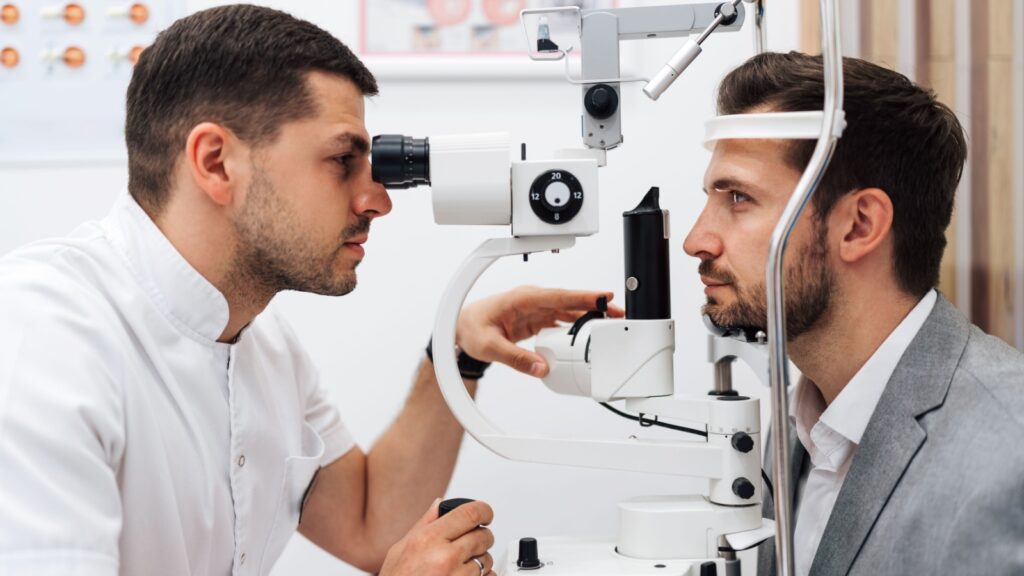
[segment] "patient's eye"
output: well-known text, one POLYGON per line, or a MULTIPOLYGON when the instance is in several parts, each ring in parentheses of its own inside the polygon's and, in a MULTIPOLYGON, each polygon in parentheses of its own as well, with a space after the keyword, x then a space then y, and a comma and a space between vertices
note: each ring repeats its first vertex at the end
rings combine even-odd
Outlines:
POLYGON ((742 192, 734 191, 730 191, 730 198, 733 205, 739 204, 750 201, 750 197, 742 192))

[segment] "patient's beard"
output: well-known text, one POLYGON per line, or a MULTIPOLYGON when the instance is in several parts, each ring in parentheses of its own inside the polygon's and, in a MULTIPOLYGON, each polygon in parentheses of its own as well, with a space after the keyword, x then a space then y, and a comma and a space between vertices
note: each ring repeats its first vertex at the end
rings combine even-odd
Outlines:
MULTIPOLYGON (((791 340, 806 333, 814 327, 831 306, 835 281, 834 274, 828 262, 827 227, 824 223, 816 223, 815 238, 787 260, 793 263, 787 266, 784 289, 787 338, 791 340)), ((721 304, 709 295, 703 310, 715 324, 724 327, 746 330, 752 332, 762 331, 767 332, 767 303, 765 283, 761 281, 748 288, 737 284, 733 275, 727 271, 715 269, 712 260, 701 261, 699 274, 731 286, 735 289, 736 299, 732 304, 721 304)))

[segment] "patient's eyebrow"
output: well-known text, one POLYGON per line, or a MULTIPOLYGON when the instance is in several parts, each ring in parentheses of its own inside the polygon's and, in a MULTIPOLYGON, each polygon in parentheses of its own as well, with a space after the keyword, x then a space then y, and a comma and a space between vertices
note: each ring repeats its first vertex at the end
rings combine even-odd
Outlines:
MULTIPOLYGON (((732 190, 743 192, 750 192, 759 193, 764 191, 757 186, 745 181, 730 177, 716 179, 711 185, 711 189, 716 190, 721 190, 725 191, 732 190)), ((708 193, 708 189, 704 188, 705 195, 708 193)))

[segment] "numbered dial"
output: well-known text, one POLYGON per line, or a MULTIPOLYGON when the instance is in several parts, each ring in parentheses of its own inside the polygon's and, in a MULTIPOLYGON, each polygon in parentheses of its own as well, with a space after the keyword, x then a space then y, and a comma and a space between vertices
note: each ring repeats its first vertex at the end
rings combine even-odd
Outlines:
POLYGON ((584 200, 584 192, 582 186, 576 177, 568 171, 562 170, 550 170, 543 173, 536 178, 530 188, 530 204, 533 211, 541 220, 551 224, 563 224, 573 219, 581 208, 584 200))

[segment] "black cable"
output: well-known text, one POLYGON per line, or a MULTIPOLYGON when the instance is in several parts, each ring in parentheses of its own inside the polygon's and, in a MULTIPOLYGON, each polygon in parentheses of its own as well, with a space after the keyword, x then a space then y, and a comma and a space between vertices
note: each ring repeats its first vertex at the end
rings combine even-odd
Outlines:
POLYGON ((708 436, 707 432, 687 427, 670 424, 656 420, 652 420, 639 416, 635 416, 619 410, 607 403, 601 401, 600 405, 612 412, 622 417, 638 422, 644 426, 649 426, 653 425, 700 436, 706 438, 708 436))
MULTIPOLYGON (((620 416, 640 423, 645 426, 649 426, 653 425, 675 430, 707 438, 707 432, 691 428, 670 424, 656 420, 647 419, 640 416, 635 416, 619 410, 604 401, 599 404, 612 412, 620 416)), ((768 493, 772 495, 773 510, 776 506, 775 503, 773 486, 765 470, 762 467, 761 472, 762 479, 767 488, 768 493)))

